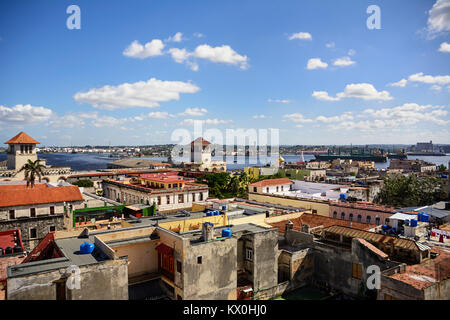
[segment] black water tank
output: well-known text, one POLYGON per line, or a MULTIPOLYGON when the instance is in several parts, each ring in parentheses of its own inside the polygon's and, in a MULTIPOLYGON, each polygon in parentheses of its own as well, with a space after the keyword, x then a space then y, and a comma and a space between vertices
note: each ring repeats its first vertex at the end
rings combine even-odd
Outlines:
POLYGON ((5 254, 12 254, 13 253, 13 249, 11 247, 7 247, 5 250, 5 254))
POLYGON ((15 254, 16 253, 20 253, 23 252, 22 248, 19 246, 15 246, 13 250, 15 254))
POLYGON ((1 257, 4 253, 4 252, 3 248, 0 248, 0 255, 1 257))

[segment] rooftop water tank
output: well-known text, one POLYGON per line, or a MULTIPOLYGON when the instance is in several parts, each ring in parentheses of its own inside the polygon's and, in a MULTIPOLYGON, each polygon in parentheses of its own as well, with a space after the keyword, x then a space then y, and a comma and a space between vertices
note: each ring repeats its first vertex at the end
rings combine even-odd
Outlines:
POLYGON ((342 193, 340 195, 340 199, 346 199, 346 194, 342 193))
POLYGON ((5 254, 12 254, 13 253, 13 249, 11 247, 7 247, 5 250, 5 254))
POLYGON ((231 229, 229 228, 225 228, 227 229, 223 229, 222 232, 222 237, 231 237, 231 229))
POLYGON ((212 216, 213 214, 213 212, 211 211, 207 211, 206 214, 206 216, 212 216))
POLYGON ((388 225, 383 225, 382 228, 383 231, 386 231, 390 229, 390 226, 388 225))
POLYGON ((23 251, 21 247, 17 245, 18 246, 15 246, 13 250, 15 254, 16 253, 19 253, 23 251))
POLYGON ((411 219, 411 227, 417 227, 417 220, 415 219, 411 219))
POLYGON ((429 222, 429 214, 423 213, 422 215, 422 219, 421 221, 425 222, 429 222))
POLYGON ((93 252, 95 245, 91 243, 87 242, 84 242, 84 243, 80 245, 80 250, 81 254, 91 254, 93 252))
POLYGON ((405 221, 404 219, 405 226, 409 226, 410 224, 410 220, 406 219, 405 221))
POLYGON ((214 210, 214 215, 219 215, 220 214, 218 210, 216 210, 215 212, 214 210))
POLYGON ((422 221, 422 218, 423 212, 419 212, 417 216, 418 216, 418 221, 422 221))

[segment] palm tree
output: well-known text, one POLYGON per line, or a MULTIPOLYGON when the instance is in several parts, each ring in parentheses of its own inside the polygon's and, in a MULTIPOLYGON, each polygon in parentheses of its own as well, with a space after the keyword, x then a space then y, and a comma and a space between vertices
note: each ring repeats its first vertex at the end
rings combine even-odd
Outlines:
POLYGON ((27 182, 27 187, 31 184, 32 189, 34 187, 35 179, 36 175, 39 179, 39 183, 41 180, 43 174, 42 169, 46 167, 39 162, 43 160, 38 160, 34 161, 28 160, 28 162, 22 166, 22 167, 16 174, 23 171, 25 172, 25 178, 27 182))

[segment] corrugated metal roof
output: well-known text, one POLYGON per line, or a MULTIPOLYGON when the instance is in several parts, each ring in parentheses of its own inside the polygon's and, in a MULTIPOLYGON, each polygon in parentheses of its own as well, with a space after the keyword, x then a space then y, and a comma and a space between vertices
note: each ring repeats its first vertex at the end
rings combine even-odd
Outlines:
POLYGON ((323 232, 335 233, 341 235, 352 238, 361 238, 365 240, 375 242, 387 244, 406 249, 411 250, 418 250, 423 251, 427 250, 423 246, 419 247, 419 246, 415 241, 376 233, 340 226, 332 226, 324 229, 323 228, 323 232))

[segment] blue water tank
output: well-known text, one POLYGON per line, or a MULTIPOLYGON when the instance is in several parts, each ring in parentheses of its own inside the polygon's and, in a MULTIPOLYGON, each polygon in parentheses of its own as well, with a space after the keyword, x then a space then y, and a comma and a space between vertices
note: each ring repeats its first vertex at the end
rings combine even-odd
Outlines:
POLYGON ((206 214, 206 216, 212 216, 213 214, 213 212, 211 211, 207 211, 206 214))
POLYGON ((340 195, 340 199, 346 199, 346 194, 342 193, 340 195))
POLYGON ((446 174, 442 174, 441 177, 441 178, 446 179, 447 177, 447 175, 446 174))
POLYGON ((80 245, 80 253, 83 254, 91 254, 93 252, 95 245, 91 243, 87 242, 84 242, 84 243, 80 245))
POLYGON ((386 231, 390 229, 390 226, 388 225, 383 225, 382 228, 383 231, 386 231))
POLYGON ((429 222, 429 214, 423 213, 422 216, 422 220, 420 221, 425 222, 429 222))
POLYGON ((417 220, 415 219, 411 219, 411 227, 417 227, 417 220))
POLYGON ((217 209, 215 212, 214 210, 214 215, 220 215, 220 213, 217 209))
POLYGON ((231 230, 228 228, 224 229, 222 231, 222 237, 231 237, 231 230))
POLYGON ((419 212, 418 215, 418 219, 416 220, 421 221, 422 221, 423 212, 419 212))

